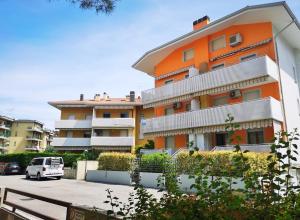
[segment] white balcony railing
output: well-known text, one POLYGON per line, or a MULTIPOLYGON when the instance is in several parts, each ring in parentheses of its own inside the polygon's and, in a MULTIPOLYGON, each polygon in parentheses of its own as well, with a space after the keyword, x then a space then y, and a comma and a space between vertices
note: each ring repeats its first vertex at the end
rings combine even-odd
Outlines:
MULTIPOLYGON (((276 63, 266 56, 261 57, 222 68, 182 80, 159 87, 143 91, 142 96, 143 105, 153 104, 154 103, 170 99, 199 93, 200 92, 208 92, 215 88, 219 89, 225 86, 256 79, 267 77, 267 82, 272 82, 278 80, 277 68, 276 63)), ((252 83, 252 87, 255 83, 261 82, 259 81, 252 83)), ((247 86, 251 86, 251 83, 247 83, 247 86)))
POLYGON ((90 138, 74 138, 56 137, 52 139, 54 140, 53 141, 51 145, 55 147, 67 146, 68 147, 77 147, 75 146, 81 147, 90 146, 90 138))
POLYGON ((0 131, 1 129, 4 130, 9 130, 12 129, 4 124, 0 124, 0 131))
POLYGON ((37 127, 28 127, 27 130, 30 131, 34 132, 43 133, 43 130, 41 128, 37 127))
POLYGON ((239 122, 237 123, 255 121, 267 119, 273 119, 278 121, 282 121, 283 119, 280 102, 272 97, 267 98, 249 101, 236 104, 227 105, 215 107, 194 111, 176 114, 149 119, 143 121, 141 126, 143 134, 165 131, 195 128, 218 125, 224 125, 228 114, 231 114, 234 118, 234 122, 239 122))
POLYGON ((132 118, 94 118, 92 121, 92 127, 101 128, 133 128, 135 125, 135 120, 132 118))
POLYGON ((91 140, 91 145, 94 146, 132 146, 134 141, 134 139, 131 135, 130 137, 92 137, 91 140))
POLYGON ((26 140, 29 141, 42 141, 42 138, 40 137, 30 136, 26 136, 26 140))
POLYGON ((60 120, 55 122, 55 128, 58 129, 90 129, 92 124, 92 120, 60 120))

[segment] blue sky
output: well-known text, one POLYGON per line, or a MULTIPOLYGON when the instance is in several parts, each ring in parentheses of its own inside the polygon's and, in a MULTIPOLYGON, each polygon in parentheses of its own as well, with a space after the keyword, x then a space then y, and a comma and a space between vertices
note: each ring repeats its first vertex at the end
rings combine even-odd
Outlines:
MULTIPOLYGON (((93 11, 82 10, 65 0, 0 0, 0 114, 6 115, 17 118, 35 119, 44 122, 46 127, 53 128, 55 120, 59 120, 59 111, 48 105, 46 101, 72 99, 78 99, 80 93, 84 93, 86 98, 92 98, 94 94, 106 92, 112 97, 123 97, 133 89, 139 94, 141 90, 153 87, 154 83, 152 78, 141 72, 135 70, 130 66, 145 52, 163 43, 190 31, 194 20, 208 14, 213 21, 247 5, 259 4, 273 1, 245 0, 214 0, 210 1, 198 0, 121 0, 111 15, 97 14, 93 11)), ((300 20, 300 1, 296 0, 286 1, 300 20)))

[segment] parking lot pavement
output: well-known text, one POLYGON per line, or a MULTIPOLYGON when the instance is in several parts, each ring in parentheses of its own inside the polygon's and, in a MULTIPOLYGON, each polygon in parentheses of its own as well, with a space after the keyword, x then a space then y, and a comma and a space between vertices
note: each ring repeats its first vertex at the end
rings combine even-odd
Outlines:
MULTIPOLYGON (((129 186, 98 183, 94 183, 82 181, 64 179, 58 180, 52 179, 40 181, 32 180, 26 180, 24 175, 16 175, 14 176, 0 176, 0 187, 7 187, 43 196, 55 199, 72 203, 78 205, 83 205, 92 207, 96 207, 104 209, 109 209, 110 205, 103 203, 106 199, 107 194, 105 190, 109 188, 109 189, 113 190, 113 195, 117 196, 123 202, 127 201, 130 192, 133 192, 133 187, 129 186)), ((64 209, 60 209, 46 204, 42 204, 40 201, 27 199, 20 196, 12 196, 11 199, 27 207, 55 215, 56 218, 61 219, 65 212, 64 209)), ((158 197, 160 194, 156 189, 147 189, 153 194, 158 197)))

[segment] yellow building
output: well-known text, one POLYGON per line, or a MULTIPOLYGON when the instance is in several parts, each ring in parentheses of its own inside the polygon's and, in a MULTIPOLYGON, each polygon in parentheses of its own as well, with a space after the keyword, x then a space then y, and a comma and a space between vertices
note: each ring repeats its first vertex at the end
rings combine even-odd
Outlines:
POLYGON ((9 144, 9 140, 11 133, 11 128, 13 120, 12 118, 5 116, 0 115, 0 154, 3 153, 7 152, 9 144))
POLYGON ((109 151, 117 151, 128 152, 133 151, 133 147, 137 145, 143 145, 148 141, 140 133, 140 123, 143 119, 153 117, 153 109, 143 109, 140 97, 135 98, 135 94, 132 90, 129 95, 123 98, 110 98, 105 92, 101 98, 100 94, 96 94, 93 99, 85 99, 81 93, 79 100, 55 101, 48 103, 61 111, 61 116, 60 120, 55 122, 55 128, 59 130, 58 136, 53 139, 53 145, 56 150, 63 151, 75 151, 80 152, 84 150, 109 151))
POLYGON ((44 129, 43 127, 43 123, 40 122, 35 120, 14 120, 12 124, 10 140, 9 148, 8 149, 8 153, 22 152, 27 151, 44 151, 48 145, 49 146, 50 146, 50 142, 53 132, 44 129))
POLYGON ((16 120, 12 118, 5 116, 0 116, 0 153, 20 153, 26 151, 43 151, 51 145, 52 138, 54 134, 54 132, 48 129, 43 129, 43 123, 35 120, 16 120))

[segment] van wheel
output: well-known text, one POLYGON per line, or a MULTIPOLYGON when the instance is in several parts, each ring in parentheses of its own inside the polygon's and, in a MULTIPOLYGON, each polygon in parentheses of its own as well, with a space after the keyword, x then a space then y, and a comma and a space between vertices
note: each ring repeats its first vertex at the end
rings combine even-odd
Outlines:
POLYGON ((56 177, 57 180, 60 180, 61 178, 61 176, 56 177))
POLYGON ((40 174, 41 173, 37 173, 37 180, 40 181, 42 180, 42 178, 40 174))
POLYGON ((30 176, 28 172, 26 172, 26 179, 30 179, 30 176))

